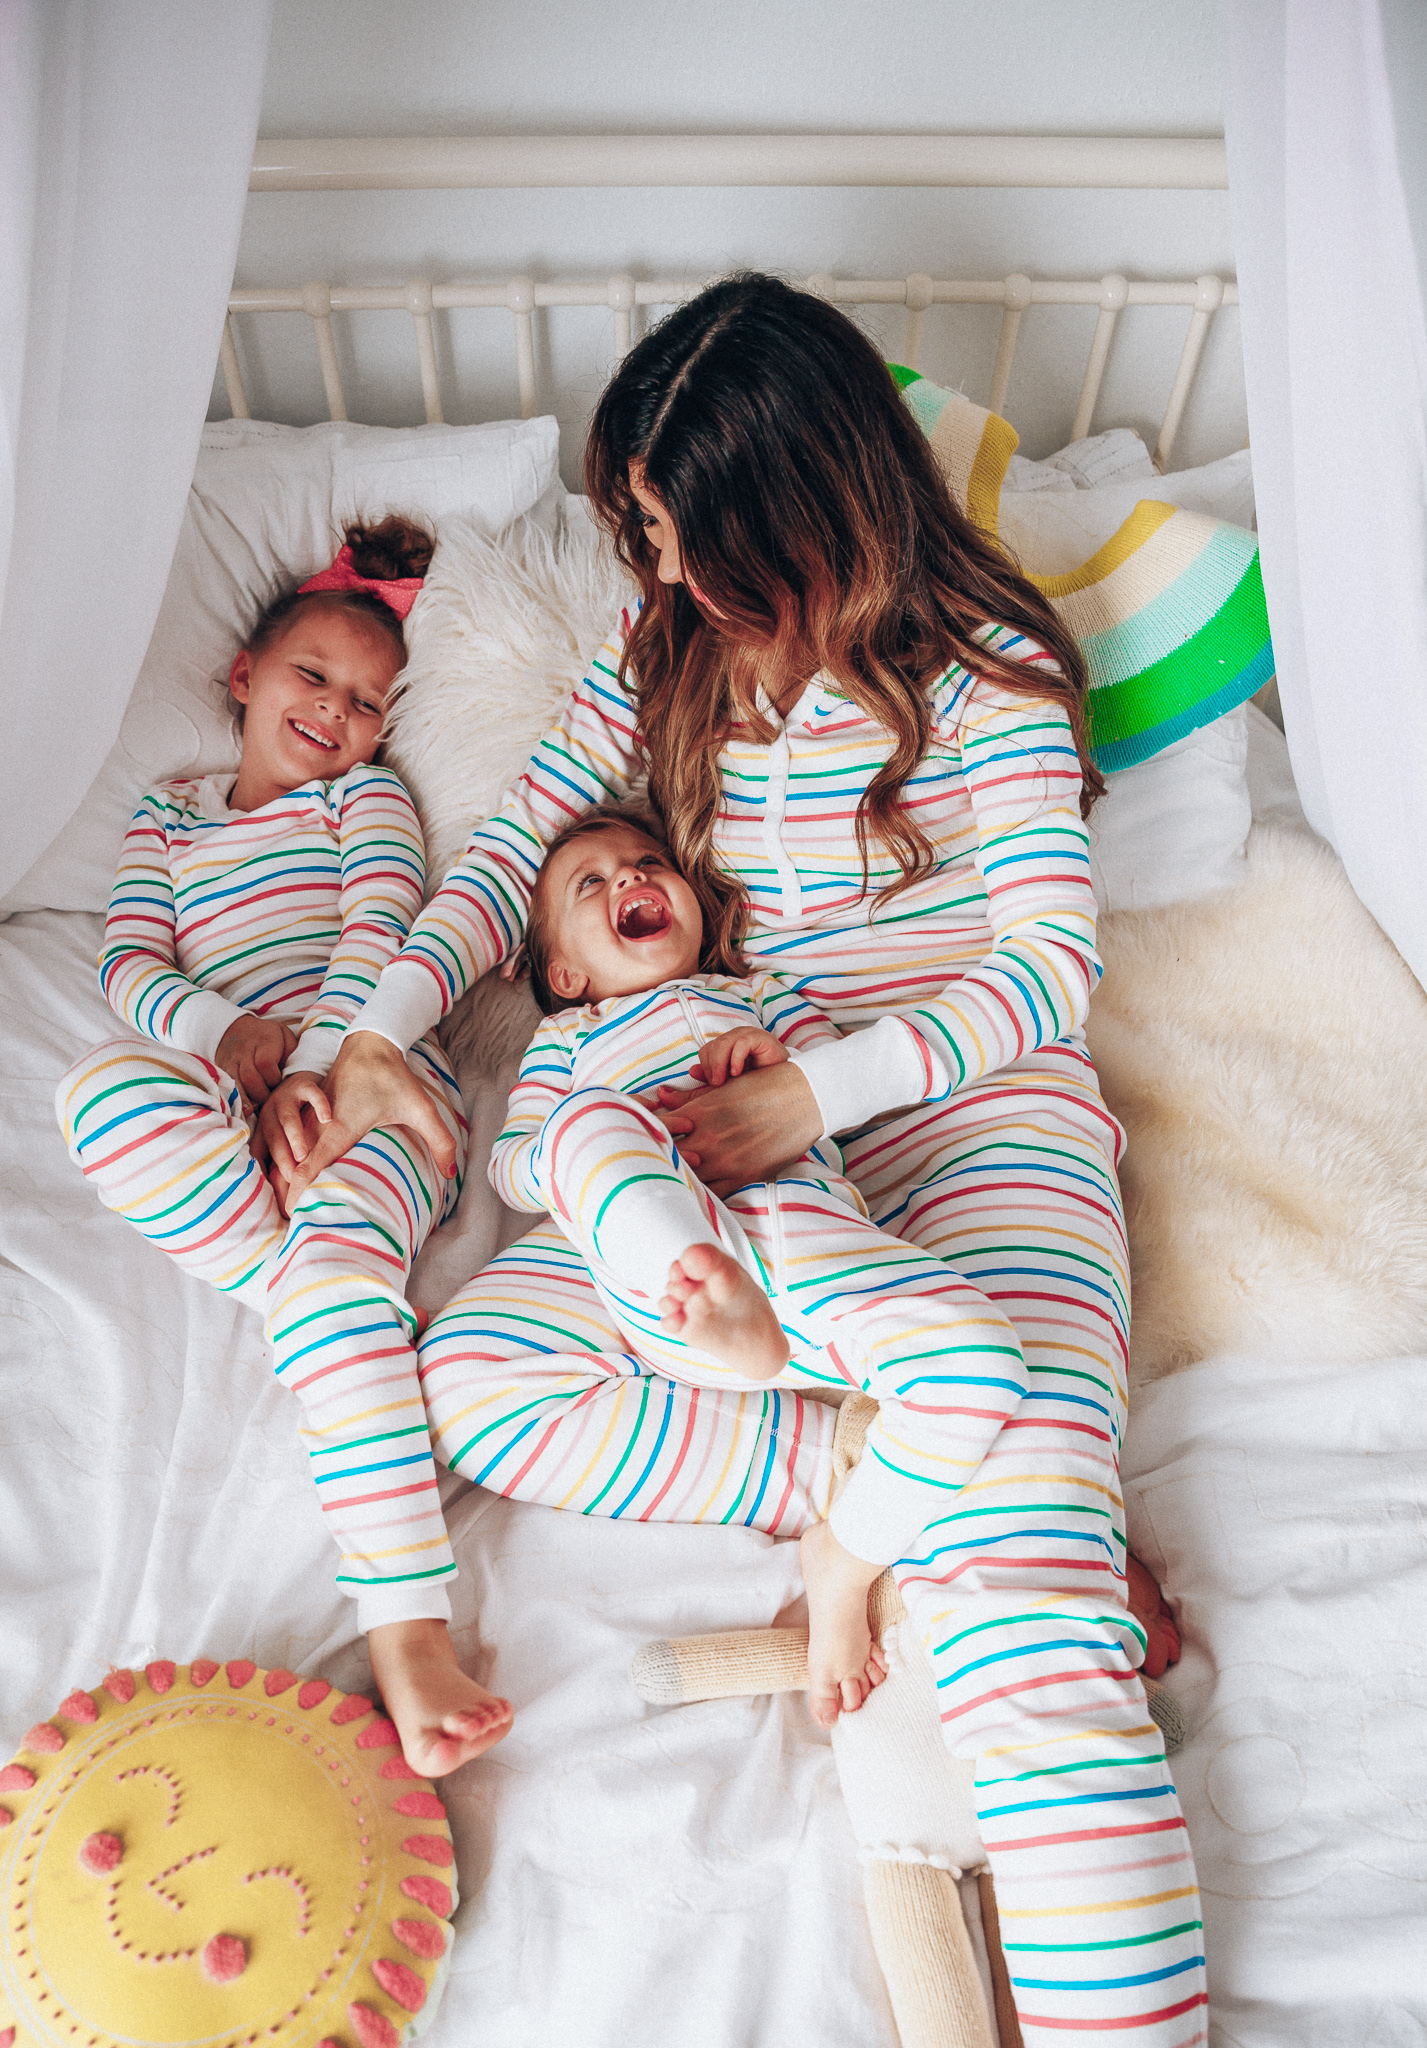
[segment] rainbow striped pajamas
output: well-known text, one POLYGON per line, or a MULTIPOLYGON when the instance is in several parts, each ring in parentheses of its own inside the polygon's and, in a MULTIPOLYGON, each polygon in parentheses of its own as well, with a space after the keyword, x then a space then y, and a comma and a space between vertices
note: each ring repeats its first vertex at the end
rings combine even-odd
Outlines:
POLYGON ((683 1082, 704 1043, 726 1031, 753 1024, 795 1051, 837 1040, 832 1024, 766 974, 748 982, 703 975, 546 1018, 529 1049, 490 1163, 491 1182, 511 1206, 550 1213, 583 1256, 605 1310, 647 1366, 690 1385, 739 1385, 737 1370, 659 1328, 659 1303, 672 1262, 697 1241, 729 1251, 766 1292, 778 1313, 793 1353, 779 1386, 861 1388, 881 1404, 860 1462, 831 1511, 834 1532, 847 1549, 870 1562, 889 1564, 933 1521, 978 1466, 1003 1422, 1018 1407, 1026 1383, 1020 1343, 1009 1322, 938 1260, 875 1228, 830 1139, 774 1181, 752 1184, 721 1201, 702 1187, 640 1095, 683 1082))
MULTIPOLYGON (((300 1038, 286 1070, 326 1072, 348 1023, 399 946, 421 901, 425 849, 409 794, 387 770, 365 767, 332 784, 312 782, 251 813, 230 813, 215 782, 170 784, 145 796, 127 838, 107 920, 100 979, 130 1032, 87 1053, 61 1081, 56 1102, 68 1148, 105 1203, 186 1268, 265 1314, 278 1377, 296 1393, 321 1509, 342 1553, 337 1583, 358 1597, 360 1626, 450 1612, 445 1581, 454 1575, 414 1355, 415 1320, 403 1290, 415 1252, 456 1198, 424 1144, 408 1131, 375 1131, 310 1187, 288 1220, 249 1148, 250 1128, 235 1082, 215 1064, 218 1042, 244 1010, 287 1022, 300 1038)), ((435 1043, 419 1042, 407 1056, 463 1152, 466 1129, 453 1076, 435 1043)))
MULTIPOLYGON (((997 1883, 1009 1963, 1026 2043, 1041 2048, 1069 2033, 1125 2035, 1148 2048, 1190 2048, 1206 2038, 1202 1938, 1191 1848, 1137 1673, 1144 1641, 1126 1606, 1118 1453, 1126 1412, 1128 1265, 1115 1168, 1123 1135, 1102 1104, 1081 1028, 1099 970, 1078 764, 1063 713, 952 669, 932 687, 933 736, 901 799, 932 844, 932 868, 891 897, 898 865, 874 842, 864 877, 852 826, 861 797, 892 749, 889 735, 819 676, 765 741, 735 728, 724 743, 714 852, 750 892, 748 957, 850 1034, 796 1055, 873 1223, 941 1262, 1019 1336, 1028 1389, 978 1469, 893 1568, 934 1671, 948 1744, 976 1761, 980 1823, 997 1883)), ((502 1255, 432 1322, 420 1351, 437 1454, 499 1492, 589 1512, 655 1520, 718 1517, 792 1535, 825 1509, 828 1428, 791 1387, 733 1394, 651 1374, 622 1336, 576 1252, 547 1224, 502 1255)), ((363 1012, 363 1025, 406 1045, 518 940, 543 847, 569 816, 628 792, 640 768, 632 693, 618 681, 618 644, 605 648, 495 818, 480 828, 363 1012)), ((1047 657, 1004 630, 996 643, 1031 666, 1047 657)))

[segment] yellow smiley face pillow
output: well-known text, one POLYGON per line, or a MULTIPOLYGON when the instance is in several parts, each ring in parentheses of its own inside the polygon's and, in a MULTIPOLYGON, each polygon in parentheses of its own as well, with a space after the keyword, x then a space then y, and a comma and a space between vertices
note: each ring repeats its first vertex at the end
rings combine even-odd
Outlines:
POLYGON ((98 1689, 71 1693, 50 1720, 38 1723, 0 1775, 0 2048, 175 2048, 200 2041, 210 2048, 397 2048, 432 2012, 447 1974, 455 1889, 453 1849, 444 1805, 404 1761, 394 1726, 365 1698, 246 1661, 112 1671, 98 1689))

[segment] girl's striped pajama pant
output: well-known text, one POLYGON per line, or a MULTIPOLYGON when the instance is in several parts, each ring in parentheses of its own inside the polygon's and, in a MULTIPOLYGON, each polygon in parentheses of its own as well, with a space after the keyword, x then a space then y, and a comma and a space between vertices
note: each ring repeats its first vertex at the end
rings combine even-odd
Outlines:
MULTIPOLYGON (((1164 1752, 1137 1676, 1144 1636, 1127 1611, 1118 1452, 1126 1411, 1128 1265, 1115 1167, 1122 1141, 1083 1052, 1052 1045, 952 1098, 871 1128, 842 1144, 848 1172, 877 1224, 949 1268, 960 1285, 936 1307, 959 1316, 971 1348, 956 1351, 958 1377, 975 1378, 979 1343, 987 1379, 1006 1376, 1005 1325, 1018 1333, 1028 1389, 973 1473, 894 1563, 893 1572, 933 1668, 948 1746, 976 1762, 979 1823, 995 1879, 1007 1959, 1027 2048, 1044 2048, 1068 2034, 1125 2036, 1146 2048, 1193 2048, 1206 2034, 1202 1931, 1192 1855, 1164 1752)), ((791 1536, 828 1510, 832 1411, 796 1391, 812 1377, 799 1362, 764 1390, 723 1391, 653 1374, 621 1336, 578 1251, 548 1223, 502 1254, 432 1321, 419 1350, 437 1456, 472 1479, 514 1497, 629 1519, 734 1521, 791 1536)), ((755 1246, 764 1242, 754 1188, 736 1213, 755 1246)), ((850 1357, 842 1377, 862 1379, 850 1357)))
MULTIPOLYGON (((287 1219, 249 1148, 250 1131, 234 1081, 206 1059, 146 1039, 120 1038, 78 1060, 60 1083, 56 1103, 68 1149, 104 1202, 185 1268, 265 1315, 278 1377, 301 1401, 303 1437, 325 1520, 341 1551, 338 1586, 357 1597, 360 1628, 408 1618, 450 1616, 447 1580, 456 1573, 443 1519, 415 1352, 416 1323, 403 1291, 414 1255, 454 1200, 458 1183, 442 1178, 426 1145, 407 1129, 376 1130, 320 1176, 287 1219)), ((465 1128, 453 1082, 422 1046, 408 1056, 464 1155, 465 1128)))

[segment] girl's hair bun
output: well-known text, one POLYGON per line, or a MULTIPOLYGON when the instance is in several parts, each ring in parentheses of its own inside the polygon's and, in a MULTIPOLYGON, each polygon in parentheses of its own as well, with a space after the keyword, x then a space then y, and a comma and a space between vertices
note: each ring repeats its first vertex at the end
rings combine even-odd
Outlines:
POLYGON ((428 529, 410 519, 393 513, 374 525, 355 521, 344 528, 344 541, 351 550, 352 567, 359 576, 385 581, 424 577, 434 553, 435 539, 428 529))

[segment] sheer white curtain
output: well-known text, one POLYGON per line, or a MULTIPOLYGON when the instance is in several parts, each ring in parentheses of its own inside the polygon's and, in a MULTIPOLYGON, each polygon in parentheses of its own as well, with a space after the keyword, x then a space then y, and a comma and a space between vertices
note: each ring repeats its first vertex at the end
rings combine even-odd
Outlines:
POLYGON ((114 739, 154 622, 178 532, 216 362, 256 130, 273 0, 0 0, 0 730, 0 894, 28 867, 76 807, 114 739))
POLYGON ((1427 121, 1427 9, 1417 0, 1226 0, 1226 129, 1262 562, 1291 758, 1309 820, 1338 849, 1358 893, 1423 982, 1427 985, 1427 872, 1422 829, 1427 807, 1427 339, 1419 253, 1427 244, 1420 124, 1427 121))

